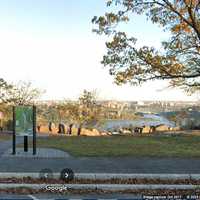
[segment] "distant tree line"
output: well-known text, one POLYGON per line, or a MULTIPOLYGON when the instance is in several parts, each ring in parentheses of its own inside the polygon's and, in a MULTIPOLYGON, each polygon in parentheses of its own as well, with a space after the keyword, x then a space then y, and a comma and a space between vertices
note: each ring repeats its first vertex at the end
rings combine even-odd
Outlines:
POLYGON ((48 126, 48 131, 52 132, 53 126, 57 125, 58 133, 65 133, 72 134, 72 128, 76 127, 77 131, 77 135, 80 135, 83 127, 88 129, 92 129, 102 124, 106 120, 111 119, 128 118, 126 119, 134 118, 134 113, 132 114, 126 111, 120 113, 116 110, 110 109, 101 104, 98 99, 97 95, 95 91, 91 91, 83 90, 78 99, 78 101, 69 101, 65 100, 59 103, 52 103, 51 105, 45 104, 39 104, 36 100, 45 92, 41 90, 32 86, 31 82, 20 82, 17 84, 7 83, 4 79, 0 79, 0 129, 11 130, 12 128, 12 106, 22 105, 32 105, 37 103, 37 127, 39 132, 42 126, 48 126), (68 127, 67 131, 65 130, 66 124, 68 127))

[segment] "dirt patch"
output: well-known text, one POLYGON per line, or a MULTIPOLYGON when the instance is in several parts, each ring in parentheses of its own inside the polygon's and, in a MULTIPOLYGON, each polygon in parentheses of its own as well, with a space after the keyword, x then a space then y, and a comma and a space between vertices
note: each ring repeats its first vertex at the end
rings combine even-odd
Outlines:
POLYGON ((48 193, 57 194, 127 194, 140 195, 159 196, 157 195, 165 196, 169 196, 179 195, 180 197, 179 199, 184 197, 187 195, 200 195, 200 190, 131 190, 117 191, 111 192, 113 191, 99 190, 89 190, 85 189, 83 190, 79 190, 69 189, 65 191, 48 191, 44 189, 36 190, 28 188, 13 188, 9 189, 0 189, 0 193, 3 194, 21 194, 25 195, 32 194, 39 194, 43 193, 50 194, 48 193))
MULTIPOLYGON (((175 180, 171 180, 151 179, 117 179, 101 180, 81 179, 75 179, 71 181, 70 180, 70 184, 174 184, 178 185, 182 184, 189 185, 200 185, 200 180, 185 179, 175 180)), ((37 179, 29 177, 18 179, 20 178, 2 178, 0 179, 0 183, 21 183, 19 184, 25 183, 30 184, 28 183, 39 184, 45 183, 48 184, 64 184, 67 182, 60 179, 37 179)))

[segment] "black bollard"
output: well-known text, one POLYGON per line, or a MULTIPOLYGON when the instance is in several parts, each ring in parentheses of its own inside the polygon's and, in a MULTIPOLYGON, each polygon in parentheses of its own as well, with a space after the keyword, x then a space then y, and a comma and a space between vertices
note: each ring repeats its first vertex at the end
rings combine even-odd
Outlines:
POLYGON ((24 152, 28 152, 28 136, 24 136, 24 152))

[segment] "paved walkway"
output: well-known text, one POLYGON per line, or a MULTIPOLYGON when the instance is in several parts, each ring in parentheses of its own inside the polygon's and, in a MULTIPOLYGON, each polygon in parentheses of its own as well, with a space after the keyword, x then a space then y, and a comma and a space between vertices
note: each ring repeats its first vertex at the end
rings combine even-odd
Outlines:
MULTIPOLYGON (((0 156, 2 156, 5 152, 6 151, 11 147, 12 147, 12 140, 8 140, 10 141, 0 141, 0 156)), ((22 137, 18 137, 16 141, 16 145, 19 144, 23 142, 23 138, 22 137)))
POLYGON ((57 149, 47 148, 37 148, 37 154, 35 155, 33 155, 32 149, 25 153, 23 148, 18 148, 16 149, 16 153, 14 156, 12 153, 12 149, 9 149, 2 154, 2 158, 37 158, 35 159, 42 158, 50 159, 61 158, 68 158, 70 155, 66 152, 57 149))

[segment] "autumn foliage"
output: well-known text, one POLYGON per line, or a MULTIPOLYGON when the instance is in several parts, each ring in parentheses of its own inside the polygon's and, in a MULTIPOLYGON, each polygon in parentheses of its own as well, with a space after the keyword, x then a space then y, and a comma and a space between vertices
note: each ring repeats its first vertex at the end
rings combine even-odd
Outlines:
POLYGON ((129 83, 134 84, 140 84, 149 80, 161 79, 165 80, 165 79, 169 80, 170 86, 182 88, 189 92, 194 92, 200 88, 200 4, 200 0, 114 0, 107 0, 107 5, 110 9, 116 11, 107 13, 103 16, 98 17, 96 16, 91 20, 95 25, 94 32, 107 35, 112 36, 112 39, 106 43, 107 53, 103 58, 102 63, 110 68, 110 74, 114 76, 117 84, 129 83), (130 21, 131 14, 147 15, 147 20, 151 20, 155 24, 157 24, 165 30, 169 32, 169 36, 168 40, 162 42, 162 49, 158 50, 153 47, 144 46, 136 49, 137 38, 129 37, 124 31, 118 31, 118 24, 124 22, 130 21))

